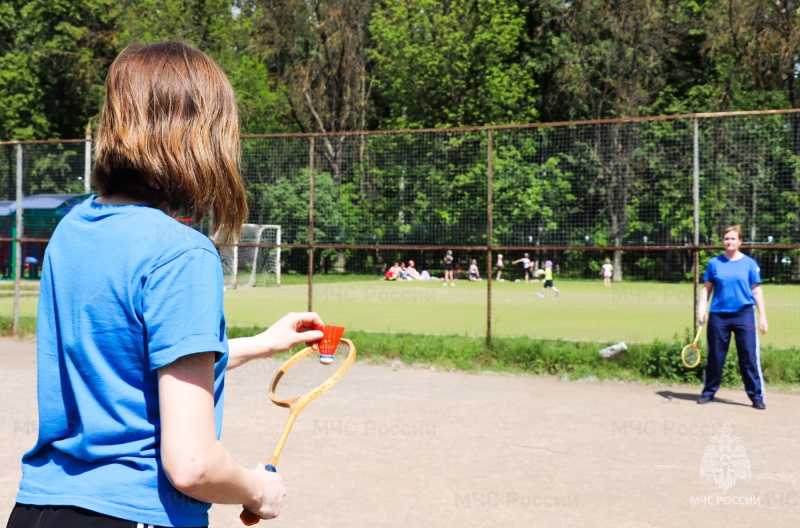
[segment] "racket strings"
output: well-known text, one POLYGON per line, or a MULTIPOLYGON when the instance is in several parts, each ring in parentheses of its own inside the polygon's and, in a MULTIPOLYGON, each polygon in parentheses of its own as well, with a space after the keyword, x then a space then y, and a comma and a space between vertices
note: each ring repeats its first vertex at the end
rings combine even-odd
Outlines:
POLYGON ((684 354, 685 359, 688 363, 693 364, 699 359, 699 352, 697 348, 693 347, 688 347, 684 354))
POLYGON ((682 361, 687 368, 694 368, 699 364, 701 352, 699 347, 697 344, 704 325, 699 325, 699 326, 693 342, 685 346, 681 352, 681 357, 682 361))
POLYGON ((329 364, 324 364, 319 361, 319 355, 315 353, 308 354, 285 370, 273 389, 274 399, 286 401, 305 395, 313 391, 336 375, 347 360, 351 352, 351 348, 346 342, 340 342, 333 354, 333 361, 329 364))
POLYGON ((699 347, 693 344, 685 346, 681 353, 681 358, 684 364, 688 368, 694 368, 699 364, 700 360, 700 352, 699 347))

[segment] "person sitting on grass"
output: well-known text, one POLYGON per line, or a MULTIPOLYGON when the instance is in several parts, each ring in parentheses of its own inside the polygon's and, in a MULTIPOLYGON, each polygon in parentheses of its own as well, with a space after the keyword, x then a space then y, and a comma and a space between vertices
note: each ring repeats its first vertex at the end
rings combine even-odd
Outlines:
POLYGON ((398 262, 394 262, 394 265, 390 267, 387 271, 385 275, 385 280, 394 281, 398 280, 400 277, 401 270, 400 266, 398 262))
POLYGON ((414 260, 409 260, 408 266, 406 268, 406 272, 408 276, 406 280, 421 280, 421 275, 416 269, 414 260))
POLYGON ((472 259, 469 270, 469 281, 480 281, 481 279, 476 259, 472 259))
POLYGON ((408 280, 409 276, 407 270, 407 268, 405 262, 401 262, 400 265, 400 269, 399 274, 397 278, 399 280, 408 280))

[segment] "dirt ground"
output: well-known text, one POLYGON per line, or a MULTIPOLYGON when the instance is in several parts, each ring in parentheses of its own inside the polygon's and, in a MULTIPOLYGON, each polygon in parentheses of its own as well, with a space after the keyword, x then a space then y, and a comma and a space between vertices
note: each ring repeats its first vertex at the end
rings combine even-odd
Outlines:
MULTIPOLYGON (((700 406, 694 404, 700 387, 664 386, 595 381, 561 381, 555 378, 445 372, 399 365, 370 365, 358 362, 338 385, 302 411, 277 466, 289 490, 281 518, 265 524, 276 527, 532 527, 682 527, 711 522, 728 527, 796 527, 800 519, 800 393, 768 392, 766 412, 754 410, 742 389, 721 389, 716 403, 700 406), (734 468, 726 462, 738 460, 738 472, 728 471, 728 480, 714 479, 713 468, 734 468)), ((20 473, 19 459, 36 439, 35 344, 0 339, 5 378, 0 387, 0 455, 0 523, 4 523, 13 504, 20 473)), ((223 442, 241 463, 249 467, 268 458, 288 412, 268 402, 268 384, 279 363, 270 359, 232 371, 228 376, 223 442)), ((239 506, 214 506, 211 511, 211 527, 238 527, 239 506)))

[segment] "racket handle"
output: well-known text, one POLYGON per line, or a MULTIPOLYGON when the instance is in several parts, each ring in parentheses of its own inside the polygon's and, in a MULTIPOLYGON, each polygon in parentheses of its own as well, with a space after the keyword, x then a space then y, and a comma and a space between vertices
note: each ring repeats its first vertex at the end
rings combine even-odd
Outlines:
MULTIPOLYGON (((240 519, 244 525, 248 526, 252 526, 259 523, 261 519, 255 514, 247 509, 243 509, 240 515, 240 519)), ((270 472, 276 472, 275 466, 269 464, 265 466, 266 470, 270 472)))

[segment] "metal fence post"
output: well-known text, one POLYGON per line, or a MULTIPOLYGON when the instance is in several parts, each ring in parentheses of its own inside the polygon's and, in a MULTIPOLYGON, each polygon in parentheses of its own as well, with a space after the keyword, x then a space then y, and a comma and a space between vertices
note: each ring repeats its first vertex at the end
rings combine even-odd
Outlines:
POLYGON ((315 142, 313 134, 310 138, 309 157, 310 155, 309 164, 309 238, 308 261, 308 311, 313 311, 313 276, 314 254, 314 181, 314 157, 315 142))
POLYGON ((488 348, 491 348, 492 338, 492 283, 493 269, 492 265, 493 253, 493 188, 493 130, 489 129, 487 140, 487 154, 488 158, 487 163, 487 239, 487 300, 486 343, 488 348))
POLYGON ((89 194, 91 185, 91 172, 92 150, 92 133, 91 124, 87 124, 85 135, 86 142, 85 145, 85 151, 84 184, 84 190, 85 194, 89 194))
POLYGON ((699 157, 699 130, 698 119, 695 115, 693 119, 693 212, 694 219, 693 226, 693 288, 694 293, 693 306, 693 322, 692 326, 696 331, 697 317, 697 313, 699 270, 699 243, 700 239, 699 183, 699 174, 700 170, 699 157))
POLYGON ((16 142, 16 218, 14 238, 14 279, 15 283, 14 290, 14 299, 12 329, 12 334, 16 336, 20 334, 20 310, 21 290, 22 268, 22 245, 20 240, 23 236, 23 210, 22 206, 23 194, 23 150, 21 142, 16 142))

